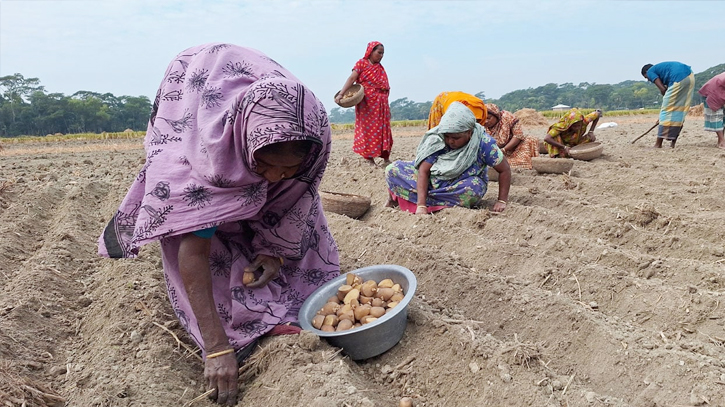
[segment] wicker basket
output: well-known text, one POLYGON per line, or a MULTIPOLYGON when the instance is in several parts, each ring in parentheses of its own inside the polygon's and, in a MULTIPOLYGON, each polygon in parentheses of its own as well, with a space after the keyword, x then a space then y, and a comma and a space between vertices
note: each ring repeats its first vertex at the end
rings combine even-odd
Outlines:
POLYGON ((543 141, 545 140, 539 140, 538 143, 539 149, 539 153, 542 154, 548 154, 547 144, 543 141))
POLYGON ((326 191, 320 191, 319 193, 321 197, 323 210, 347 216, 353 218, 358 218, 365 214, 371 205, 371 198, 358 195, 326 191))
POLYGON ((565 173, 571 170, 574 164, 574 161, 569 159, 561 158, 537 157, 532 157, 532 163, 533 169, 540 173, 565 173))
MULTIPOLYGON (((364 96, 364 87, 360 84, 354 84, 346 91, 346 95, 352 94, 352 96, 343 96, 338 105, 345 108, 353 107, 354 106, 361 102, 364 96)), ((335 95, 335 100, 340 92, 339 91, 335 95)))
POLYGON ((569 154, 573 159, 588 161, 598 157, 602 155, 603 150, 604 146, 598 142, 587 143, 578 145, 573 147, 569 149, 569 154))

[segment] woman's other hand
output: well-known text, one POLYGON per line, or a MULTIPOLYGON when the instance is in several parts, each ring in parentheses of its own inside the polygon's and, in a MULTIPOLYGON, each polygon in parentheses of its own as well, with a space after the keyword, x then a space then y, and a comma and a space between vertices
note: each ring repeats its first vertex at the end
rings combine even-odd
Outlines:
POLYGON ((238 385, 238 366, 235 353, 234 352, 205 360, 204 375, 207 382, 207 390, 215 389, 217 390, 209 395, 210 399, 221 405, 233 406, 237 403, 238 385))
MULTIPOLYGON (((197 236, 192 233, 188 233, 183 236, 180 244, 178 258, 179 270, 194 314, 197 318, 198 326, 206 348, 207 356, 230 349, 229 340, 223 327, 214 302, 211 285, 211 273, 209 269, 209 254, 212 240, 197 236)), ((218 389, 209 397, 221 404, 235 405, 238 391, 237 374, 238 366, 233 352, 206 359, 204 363, 204 377, 207 383, 207 389, 218 389)))
POLYGON ((498 182, 499 188, 497 201, 491 210, 498 213, 502 212, 506 209, 509 193, 512 175, 510 166, 505 157, 499 164, 493 167, 499 174, 498 182))
POLYGON ((492 209, 493 212, 502 212, 506 209, 507 205, 507 203, 506 201, 498 200, 494 205, 492 209))
POLYGON ((334 99, 335 103, 339 103, 340 101, 343 97, 345 93, 357 80, 359 76, 358 72, 357 72, 353 70, 350 75, 345 82, 343 86, 339 92, 335 97, 334 99))
POLYGON ((261 254, 256 257, 254 261, 247 266, 244 270, 245 273, 249 272, 253 272, 262 267, 263 271, 261 276, 258 280, 247 285, 248 288, 257 288, 266 286, 267 283, 277 278, 282 264, 281 258, 261 254))
POLYGON ((593 131, 589 131, 586 135, 586 137, 591 141, 589 142, 594 142, 596 141, 596 137, 593 131))

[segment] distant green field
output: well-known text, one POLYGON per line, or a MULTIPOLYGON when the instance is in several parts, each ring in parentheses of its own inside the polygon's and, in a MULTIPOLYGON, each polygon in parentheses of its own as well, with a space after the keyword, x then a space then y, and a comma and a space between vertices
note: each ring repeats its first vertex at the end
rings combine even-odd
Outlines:
MULTIPOLYGON (((135 132, 93 133, 83 133, 59 135, 35 136, 23 136, 11 138, 1 138, 0 142, 8 144, 23 143, 34 143, 82 140, 102 140, 125 139, 135 139, 144 138, 146 131, 133 131, 135 132)), ((605 111, 603 116, 623 116, 646 115, 655 114, 659 113, 659 109, 638 109, 636 110, 623 110, 605 111)), ((427 125, 427 120, 403 120, 390 122, 392 127, 414 127, 427 125)), ((560 118, 566 111, 553 111, 539 111, 545 118, 560 118)), ((354 124, 336 124, 332 123, 330 127, 334 130, 354 130, 354 124)), ((583 113, 588 114, 595 109, 580 109, 583 113)))
POLYGON ((143 138, 147 132, 143 131, 134 131, 132 132, 115 132, 111 133, 107 132, 101 133, 85 133, 49 135, 45 136, 22 136, 10 138, 1 138, 0 141, 5 144, 12 144, 53 142, 66 141, 89 140, 102 140, 125 139, 134 139, 143 138))
MULTIPOLYGON (((659 109, 637 109, 635 110, 622 110, 604 111, 604 116, 623 116, 644 115, 655 114, 659 113, 659 109)), ((539 112, 545 117, 550 118, 559 118, 569 110, 557 111, 549 110, 551 111, 543 111, 539 112)), ((591 113, 595 109, 578 109, 585 114, 591 113)))
MULTIPOLYGON (((408 127, 427 126, 427 120, 403 120, 401 121, 391 121, 391 127, 408 127)), ((340 124, 336 124, 332 123, 330 127, 334 130, 354 130, 354 123, 340 124)))

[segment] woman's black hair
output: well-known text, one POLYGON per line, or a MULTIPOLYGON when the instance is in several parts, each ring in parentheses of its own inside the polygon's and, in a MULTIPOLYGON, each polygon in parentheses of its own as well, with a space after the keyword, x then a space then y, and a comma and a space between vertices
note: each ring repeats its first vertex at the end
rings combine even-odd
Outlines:
POLYGON ((314 143, 312 140, 294 140, 292 141, 280 142, 267 145, 256 151, 263 154, 280 155, 285 156, 290 155, 299 158, 305 158, 310 152, 314 143))
POLYGON ((647 76, 647 71, 654 65, 650 64, 647 64, 642 67, 641 73, 643 76, 647 76))
POLYGON ((383 46, 383 44, 379 44, 377 45, 373 48, 371 52, 373 52, 379 47, 383 46))

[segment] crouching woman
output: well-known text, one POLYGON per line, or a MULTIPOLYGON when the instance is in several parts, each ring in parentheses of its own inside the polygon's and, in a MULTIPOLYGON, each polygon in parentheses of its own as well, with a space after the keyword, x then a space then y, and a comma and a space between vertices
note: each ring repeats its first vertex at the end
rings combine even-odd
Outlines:
POLYGON ((395 161, 386 168, 386 180, 390 194, 387 206, 400 208, 414 214, 428 214, 448 207, 459 206, 469 208, 481 206, 488 185, 487 166, 494 167, 499 173, 499 188, 497 200, 492 209, 496 212, 502 212, 506 209, 511 177, 511 172, 508 162, 494 140, 488 136, 469 108, 459 102, 454 102, 448 108, 437 126, 427 131, 418 145, 415 161, 395 161))

